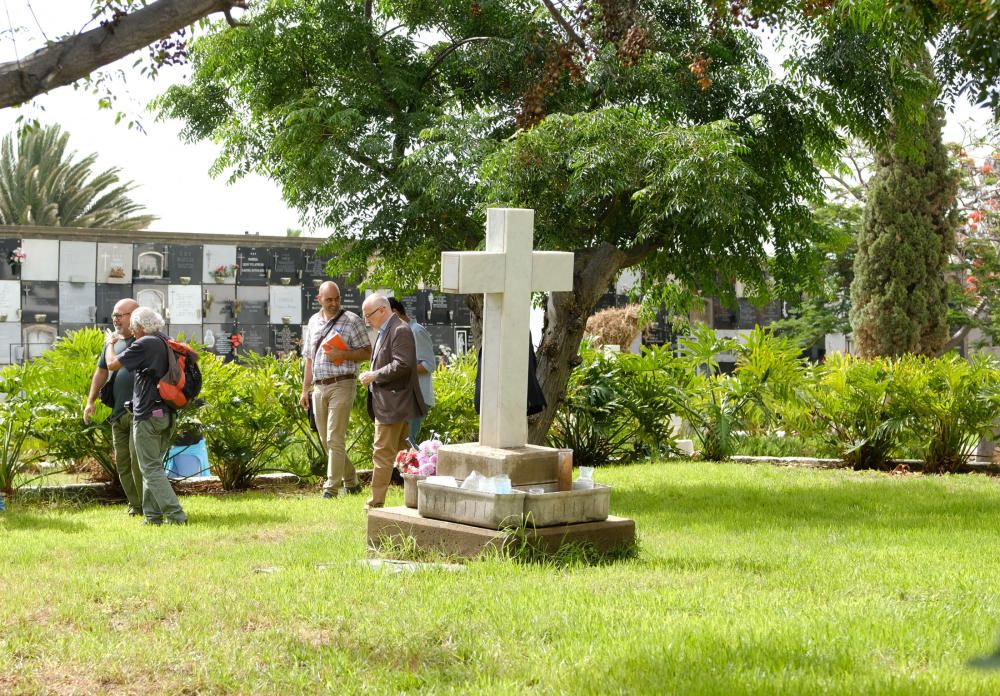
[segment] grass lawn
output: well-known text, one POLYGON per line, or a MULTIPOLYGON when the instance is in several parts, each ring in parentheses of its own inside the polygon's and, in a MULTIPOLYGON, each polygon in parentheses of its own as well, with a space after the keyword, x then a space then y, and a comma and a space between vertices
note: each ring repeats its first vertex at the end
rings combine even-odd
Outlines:
MULTIPOLYGON (((399 574, 366 567, 364 496, 329 501, 299 491, 182 498, 192 525, 146 529, 120 507, 14 504, 0 519, 0 693, 177 694, 395 693, 421 690, 429 693, 916 694, 999 694, 1000 671, 974 669, 967 662, 994 652, 1000 635, 1000 480, 980 476, 924 477, 702 463, 665 463, 596 471, 598 481, 613 484, 612 513, 635 518, 641 542, 637 558, 598 566, 526 564, 493 559, 468 562, 461 573, 436 569, 399 574)), ((401 504, 401 490, 394 490, 388 503, 401 504)))

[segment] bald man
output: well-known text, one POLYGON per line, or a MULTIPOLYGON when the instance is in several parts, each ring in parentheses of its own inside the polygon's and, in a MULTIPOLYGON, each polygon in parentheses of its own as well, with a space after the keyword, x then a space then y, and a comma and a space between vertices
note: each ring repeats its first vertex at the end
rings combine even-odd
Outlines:
POLYGON ((371 348, 365 324, 356 313, 340 309, 341 297, 339 288, 333 280, 320 284, 317 294, 320 310, 309 319, 303 347, 304 371, 300 405, 306 409, 311 401, 320 440, 327 455, 327 476, 323 486, 323 498, 336 498, 343 488, 348 493, 360 493, 361 487, 356 470, 346 453, 346 434, 357 388, 358 363, 370 359, 371 348), (334 332, 339 333, 347 349, 330 348, 328 341, 334 332))
MULTIPOLYGON (((142 477, 132 435, 132 414, 124 405, 132 399, 134 379, 133 373, 124 366, 115 371, 113 388, 114 402, 110 418, 117 474, 128 502, 128 515, 142 515, 142 477)), ((115 351, 119 356, 134 342, 135 337, 130 327, 130 315, 139 306, 134 299, 126 298, 116 303, 113 309, 112 318, 115 333, 123 338, 115 344, 115 351)), ((107 343, 100 356, 94 373, 83 416, 84 422, 89 423, 94 413, 95 404, 101 389, 112 374, 105 359, 107 343)))

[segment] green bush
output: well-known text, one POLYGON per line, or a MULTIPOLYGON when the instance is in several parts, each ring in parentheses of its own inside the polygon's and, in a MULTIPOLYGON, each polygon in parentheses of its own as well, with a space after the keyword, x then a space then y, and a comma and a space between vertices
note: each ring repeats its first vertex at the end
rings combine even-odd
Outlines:
POLYGON ((557 411, 549 436, 549 444, 554 447, 573 449, 575 464, 590 466, 626 463, 654 453, 661 453, 673 449, 675 443, 671 429, 671 417, 675 412, 667 393, 667 384, 676 374, 677 364, 669 350, 660 348, 645 348, 641 355, 607 353, 584 342, 581 346, 582 363, 571 374, 565 399, 557 411))
POLYGON ((814 368, 809 397, 812 401, 817 436, 822 437, 847 464, 856 469, 885 469, 906 431, 910 415, 903 400, 894 397, 897 391, 895 380, 897 376, 893 361, 885 358, 863 359, 837 353, 828 357, 824 363, 814 368))
POLYGON ((479 441, 479 417, 474 408, 474 390, 477 359, 475 352, 471 351, 461 355, 453 356, 447 365, 436 370, 433 374, 435 405, 431 407, 422 425, 420 439, 428 439, 432 433, 437 433, 443 442, 458 443, 479 441))
POLYGON ((738 432, 764 433, 781 425, 781 415, 786 405, 798 401, 803 383, 804 361, 799 357, 800 351, 791 341, 759 327, 748 333, 742 342, 729 338, 720 338, 707 326, 695 325, 690 338, 681 340, 681 359, 686 368, 678 385, 667 385, 667 393, 677 410, 682 413, 699 443, 701 456, 708 460, 724 460, 736 452, 738 432), (718 355, 730 352, 735 358, 735 369, 731 375, 719 374, 718 355))
POLYGON ((908 424, 921 449, 925 471, 941 473, 954 471, 967 463, 980 438, 992 437, 994 423, 1000 415, 1000 364, 991 356, 976 355, 966 360, 954 353, 935 359, 908 357, 896 362, 896 371, 902 373, 895 381, 905 391, 898 396, 911 413, 908 424))
POLYGON ((233 362, 223 364, 218 357, 206 352, 199 356, 204 378, 202 396, 205 402, 187 422, 200 424, 211 459, 213 473, 219 477, 224 489, 246 489, 258 474, 275 469, 275 461, 295 439, 298 394, 291 361, 281 360, 272 356, 252 356, 246 366, 233 362))

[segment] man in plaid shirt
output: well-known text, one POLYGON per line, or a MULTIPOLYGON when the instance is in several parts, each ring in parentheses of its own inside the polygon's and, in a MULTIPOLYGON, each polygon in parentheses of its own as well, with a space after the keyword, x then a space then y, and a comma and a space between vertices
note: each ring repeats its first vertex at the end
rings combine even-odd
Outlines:
POLYGON ((346 454, 346 433, 356 393, 356 381, 359 362, 370 359, 371 346, 363 319, 352 312, 340 309, 340 290, 334 281, 326 281, 319 288, 317 296, 321 309, 309 319, 304 344, 304 375, 300 405, 306 409, 311 399, 320 441, 327 453, 327 476, 323 488, 323 497, 336 498, 343 483, 348 493, 358 493, 361 489, 356 470, 346 454), (325 347, 335 332, 339 334, 348 348, 325 347))

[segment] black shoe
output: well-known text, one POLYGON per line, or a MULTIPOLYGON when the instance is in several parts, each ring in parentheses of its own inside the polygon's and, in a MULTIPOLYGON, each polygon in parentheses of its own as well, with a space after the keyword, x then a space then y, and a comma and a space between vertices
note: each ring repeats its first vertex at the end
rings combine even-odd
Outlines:
POLYGON ((161 519, 146 518, 143 523, 144 525, 155 526, 163 526, 163 520, 161 519))
POLYGON ((185 526, 188 524, 188 520, 186 518, 182 520, 167 519, 165 524, 172 526, 185 526))
POLYGON ((322 495, 323 499, 333 499, 337 497, 335 489, 324 489, 322 495))
POLYGON ((362 492, 362 487, 359 483, 358 485, 346 487, 346 493, 353 495, 358 494, 362 492))

